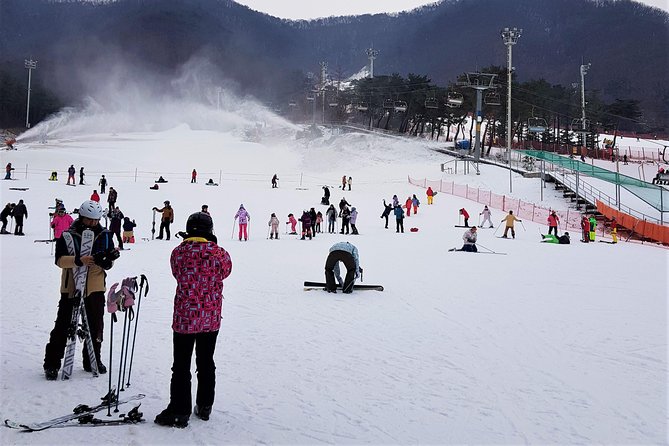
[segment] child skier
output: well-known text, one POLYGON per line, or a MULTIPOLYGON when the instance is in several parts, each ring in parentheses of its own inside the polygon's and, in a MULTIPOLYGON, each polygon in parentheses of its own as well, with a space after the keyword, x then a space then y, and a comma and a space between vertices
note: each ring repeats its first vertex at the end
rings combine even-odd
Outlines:
POLYGON ((297 235, 296 229, 297 221, 292 213, 289 213, 288 215, 288 219, 289 221, 285 224, 290 224, 291 226, 291 230, 290 235, 297 235))
POLYGON ((134 229, 136 226, 135 220, 132 220, 128 217, 124 217, 123 226, 123 243, 135 243, 134 233, 134 229))
POLYGON ((244 237, 244 241, 248 241, 248 235, 247 226, 250 221, 250 215, 241 203, 237 212, 234 217, 235 221, 239 218, 239 241, 243 240, 242 239, 242 235, 244 237))
POLYGON ((279 235, 278 231, 279 221, 275 213, 272 213, 269 221, 268 222, 268 226, 270 226, 270 233, 269 238, 272 239, 276 238, 277 240, 279 239, 279 235))
POLYGON ((488 207, 489 206, 485 205, 483 211, 479 214, 484 216, 483 217, 483 221, 481 223, 480 227, 483 228, 486 221, 490 224, 489 228, 493 228, 495 226, 492 224, 491 217, 491 212, 488 207))

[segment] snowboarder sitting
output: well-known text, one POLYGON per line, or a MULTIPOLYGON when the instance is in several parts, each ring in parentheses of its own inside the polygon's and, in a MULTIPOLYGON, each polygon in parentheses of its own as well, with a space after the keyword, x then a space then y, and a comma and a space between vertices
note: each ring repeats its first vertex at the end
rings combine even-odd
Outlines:
POLYGON ((331 293, 336 293, 337 286, 334 279, 342 288, 343 293, 351 293, 356 279, 360 276, 361 280, 363 271, 360 266, 358 250, 355 246, 348 242, 338 242, 331 247, 325 265, 326 290, 331 293), (346 278, 342 280, 340 272, 339 262, 343 263, 347 270, 346 278))
POLYGON ((546 235, 541 234, 542 238, 541 242, 547 243, 558 244, 570 244, 570 237, 568 232, 565 232, 562 236, 558 237, 555 235, 550 234, 546 235))
POLYGON ((169 182, 162 177, 164 176, 160 176, 158 180, 155 181, 155 183, 166 183, 169 182))
POLYGON ((211 177, 206 184, 208 186, 218 186, 218 183, 214 183, 213 179, 211 177))
POLYGON ((291 230, 290 235, 297 235, 296 229, 297 221, 292 213, 289 213, 288 216, 288 220, 290 221, 286 222, 286 224, 290 224, 291 226, 291 230))
POLYGON ((157 190, 159 189, 159 185, 157 184, 152 185, 154 186, 149 187, 149 189, 153 190, 157 190))
POLYGON ((279 221, 275 213, 272 213, 270 219, 268 223, 268 226, 270 226, 270 234, 269 238, 272 239, 276 238, 277 240, 279 239, 279 235, 278 231, 279 221))
POLYGON ((57 175, 57 171, 52 171, 50 177, 49 176, 49 181, 58 181, 57 175))
POLYGON ((328 186, 324 186, 322 187, 324 192, 324 194, 321 200, 321 204, 324 205, 328 205, 330 204, 329 200, 330 196, 330 192, 328 186))
MULTIPOLYGON (((106 367, 102 364, 100 354, 103 336, 105 304, 105 287, 106 271, 113 267, 113 261, 119 257, 119 253, 114 247, 112 234, 101 226, 99 222, 103 215, 103 210, 99 203, 89 200, 82 203, 79 209, 79 217, 72 225, 56 242, 55 253, 55 262, 62 270, 60 292, 61 293, 56 321, 45 350, 44 371, 47 380, 56 380, 60 369, 71 324, 73 306, 80 304, 78 300, 74 298, 76 293, 73 275, 75 267, 87 267, 86 276, 84 301, 98 372, 102 374, 106 373, 106 367), (88 229, 92 230, 95 235, 90 255, 80 256, 79 250, 82 233, 88 229)), ((92 371, 87 348, 84 344, 83 365, 85 371, 92 371)))

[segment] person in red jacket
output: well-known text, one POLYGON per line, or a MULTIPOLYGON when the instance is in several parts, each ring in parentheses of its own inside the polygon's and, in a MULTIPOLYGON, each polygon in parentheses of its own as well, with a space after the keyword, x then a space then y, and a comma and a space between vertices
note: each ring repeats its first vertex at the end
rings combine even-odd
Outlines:
POLYGON ((427 204, 429 205, 433 204, 433 200, 434 192, 431 187, 428 187, 427 192, 426 190, 427 200, 427 204))
POLYGON ((191 179, 191 183, 196 183, 197 173, 196 169, 193 169, 192 172, 191 179))
POLYGON ((587 216, 584 214, 581 221, 582 235, 582 241, 588 244, 589 240, 590 224, 587 216))
POLYGON ((232 264, 230 256, 223 248, 217 245, 217 240, 213 232, 213 222, 209 214, 198 212, 189 216, 183 236, 183 242, 173 250, 170 259, 171 271, 177 282, 172 325, 173 335, 173 362, 170 389, 170 404, 154 419, 155 423, 164 426, 187 427, 192 405, 191 382, 191 359, 194 347, 197 373, 197 381, 196 404, 193 411, 196 416, 205 421, 209 419, 214 401, 216 376, 214 358, 217 337, 220 327, 223 296, 223 281, 231 274, 232 264))
POLYGON ((557 236, 558 234, 559 217, 556 213, 556 211, 552 210, 549 214, 547 221, 549 226, 548 235, 550 235, 554 230, 554 235, 557 236))
POLYGON ((96 190, 94 190, 90 198, 91 201, 100 202, 100 197, 96 190))
POLYGON ((463 216, 464 220, 464 227, 469 227, 468 223, 469 215, 465 208, 461 208, 459 211, 459 214, 463 216))
POLYGON ((411 196, 406 200, 405 205, 407 211, 406 214, 408 218, 411 214, 411 209, 413 205, 413 200, 411 196))

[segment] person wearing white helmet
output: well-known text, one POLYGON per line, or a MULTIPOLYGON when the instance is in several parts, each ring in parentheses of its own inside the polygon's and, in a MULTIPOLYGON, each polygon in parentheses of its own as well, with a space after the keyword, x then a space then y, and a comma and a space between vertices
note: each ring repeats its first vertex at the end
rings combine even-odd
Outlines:
MULTIPOLYGON (((101 360, 100 352, 103 339, 105 300, 105 287, 106 271, 112 268, 114 260, 119 257, 119 252, 115 249, 112 234, 99 224, 104 211, 98 202, 89 200, 82 203, 79 209, 79 217, 66 232, 71 236, 74 246, 69 246, 64 235, 57 239, 55 251, 55 264, 62 269, 60 290, 61 294, 56 321, 45 349, 44 369, 47 380, 57 379, 67 340, 67 336, 71 323, 72 309, 76 304, 73 271, 75 267, 87 266, 85 306, 99 374, 106 373, 106 368, 101 360), (91 255, 81 256, 79 252, 82 234, 87 228, 94 232, 94 240, 91 255)), ((86 347, 84 345, 83 360, 83 368, 87 371, 91 371, 86 347)))

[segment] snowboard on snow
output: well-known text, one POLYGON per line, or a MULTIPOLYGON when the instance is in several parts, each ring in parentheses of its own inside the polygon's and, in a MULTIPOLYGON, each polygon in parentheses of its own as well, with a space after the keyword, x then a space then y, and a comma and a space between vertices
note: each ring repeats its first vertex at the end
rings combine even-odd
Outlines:
MULTIPOLYGON (((305 281, 304 286, 305 291, 313 289, 320 289, 325 290, 327 286, 325 282, 321 282, 305 281)), ((380 285, 355 284, 354 284, 353 289, 356 290, 366 290, 383 291, 384 287, 380 285)), ((337 290, 341 290, 343 288, 337 284, 337 290)))

